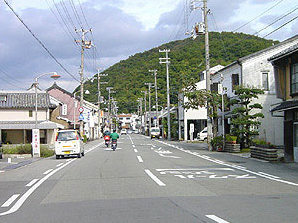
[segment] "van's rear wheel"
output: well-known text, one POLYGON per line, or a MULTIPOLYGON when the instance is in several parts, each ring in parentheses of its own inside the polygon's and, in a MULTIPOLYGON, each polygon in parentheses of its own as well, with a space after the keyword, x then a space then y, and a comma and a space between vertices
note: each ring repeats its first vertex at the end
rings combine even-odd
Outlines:
POLYGON ((81 153, 80 153, 76 156, 79 158, 81 158, 81 153))
POLYGON ((82 155, 83 157, 85 155, 83 150, 82 155))
POLYGON ((59 159, 61 157, 58 155, 56 155, 56 159, 59 159))

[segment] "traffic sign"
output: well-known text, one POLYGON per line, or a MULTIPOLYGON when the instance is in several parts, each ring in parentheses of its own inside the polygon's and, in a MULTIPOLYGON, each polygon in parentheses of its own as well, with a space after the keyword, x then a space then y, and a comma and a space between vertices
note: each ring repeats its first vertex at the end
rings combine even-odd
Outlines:
POLYGON ((83 113, 84 109, 83 107, 79 107, 78 110, 80 113, 83 113))
POLYGON ((83 122, 84 118, 83 114, 80 114, 79 119, 80 120, 82 120, 83 122))

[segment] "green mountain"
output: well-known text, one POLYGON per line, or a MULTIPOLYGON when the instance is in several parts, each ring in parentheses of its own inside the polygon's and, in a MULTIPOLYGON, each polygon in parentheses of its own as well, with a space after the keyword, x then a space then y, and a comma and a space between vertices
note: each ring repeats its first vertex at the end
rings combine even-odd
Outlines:
MULTIPOLYGON (((157 69, 158 103, 162 106, 166 105, 166 64, 159 64, 159 58, 165 57, 165 53, 159 53, 159 49, 170 49, 169 56, 170 60, 169 75, 170 73, 171 104, 177 104, 177 96, 179 91, 188 83, 192 81, 199 81, 198 74, 205 69, 205 58, 204 36, 200 36, 194 40, 190 38, 170 42, 142 53, 138 53, 126 59, 115 64, 103 72, 109 74, 109 76, 101 78, 101 81, 109 81, 108 86, 112 86, 116 92, 111 95, 118 101, 119 112, 131 113, 137 111, 138 105, 137 99, 145 96, 142 91, 149 89, 144 83, 149 82, 154 83, 154 76, 149 73, 149 70, 157 69)), ((268 40, 247 34, 227 32, 210 32, 209 36, 210 54, 210 67, 220 64, 225 66, 240 58, 268 47, 278 42, 272 40, 268 40)), ((89 90, 91 94, 85 96, 87 100, 97 102, 97 81, 92 83, 90 82, 85 83, 85 88, 89 90)), ((102 85, 101 89, 101 93, 107 100, 108 94, 105 89, 107 85, 102 85)), ((151 97, 152 104, 155 103, 155 92, 152 88, 151 97)), ((103 107, 107 106, 103 104, 103 107)))

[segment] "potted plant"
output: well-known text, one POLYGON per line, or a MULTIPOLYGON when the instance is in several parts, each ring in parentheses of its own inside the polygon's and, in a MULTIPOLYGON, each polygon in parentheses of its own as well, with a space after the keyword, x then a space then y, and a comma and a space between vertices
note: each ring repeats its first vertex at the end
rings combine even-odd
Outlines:
POLYGON ((213 150, 220 151, 224 150, 223 149, 223 137, 221 136, 216 136, 218 137, 215 137, 211 140, 211 144, 213 148, 213 150))
POLYGON ((237 142, 237 136, 228 135, 227 133, 225 141, 227 142, 225 143, 236 144, 237 142))

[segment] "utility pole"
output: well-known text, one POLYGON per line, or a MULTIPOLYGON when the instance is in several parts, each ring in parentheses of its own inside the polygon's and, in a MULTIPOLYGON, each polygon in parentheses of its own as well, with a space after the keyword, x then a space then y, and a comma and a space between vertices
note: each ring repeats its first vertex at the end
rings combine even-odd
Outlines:
POLYGON ((114 88, 112 87, 107 87, 106 89, 108 92, 108 116, 109 128, 111 125, 111 121, 110 106, 110 100, 111 100, 110 96, 111 90, 114 88))
POLYGON ((167 117, 168 133, 168 140, 171 140, 171 133, 170 116, 170 93, 169 76, 169 67, 168 67, 170 63, 170 58, 168 58, 168 52, 170 52, 170 49, 166 49, 164 50, 159 50, 159 52, 164 52, 166 53, 166 57, 164 58, 159 58, 160 62, 159 62, 160 64, 165 63, 166 63, 166 67, 167 81, 167 108, 168 112, 167 117))
POLYGON ((145 134, 146 136, 147 123, 147 119, 146 115, 147 111, 146 106, 147 103, 146 98, 147 91, 146 90, 141 92, 145 93, 144 94, 144 111, 145 109, 144 118, 144 126, 145 134))
MULTIPOLYGON (((81 57, 80 74, 80 107, 83 107, 83 95, 84 85, 83 87, 84 81, 83 73, 84 69, 84 50, 86 49, 90 49, 91 47, 91 41, 85 41, 85 34, 89 32, 92 32, 92 29, 87 30, 81 29, 77 30, 77 29, 74 30, 77 32, 82 32, 82 39, 80 40, 76 40, 76 42, 81 44, 81 57)), ((84 133, 84 124, 83 120, 80 120, 80 133, 83 137, 84 133)))
POLYGON ((157 87, 157 70, 149 70, 149 72, 153 72, 153 74, 155 78, 155 84, 154 82, 155 90, 155 94, 156 110, 156 117, 155 122, 156 120, 155 125, 155 127, 158 127, 159 126, 158 111, 158 102, 157 87))
POLYGON ((149 132, 151 128, 151 87, 153 83, 145 83, 145 85, 148 85, 149 99, 149 132))
MULTIPOLYGON (((206 75, 206 89, 207 93, 210 93, 211 88, 210 87, 211 82, 210 77, 210 69, 209 50, 209 41, 208 24, 207 17, 208 13, 207 4, 207 0, 204 0, 203 3, 204 20, 205 28, 205 55, 206 75)), ((207 102, 207 136, 208 150, 211 151, 212 151, 211 141, 212 137, 212 129, 211 116, 210 105, 208 101, 207 102)))
MULTIPOLYGON (((101 100, 100 101, 101 95, 100 86, 101 82, 100 81, 100 77, 108 76, 108 74, 100 74, 99 70, 98 68, 97 79, 98 95, 98 135, 99 137, 101 118, 101 112, 100 108, 101 100)), ((102 84, 103 84, 108 82, 102 82, 102 84)))

